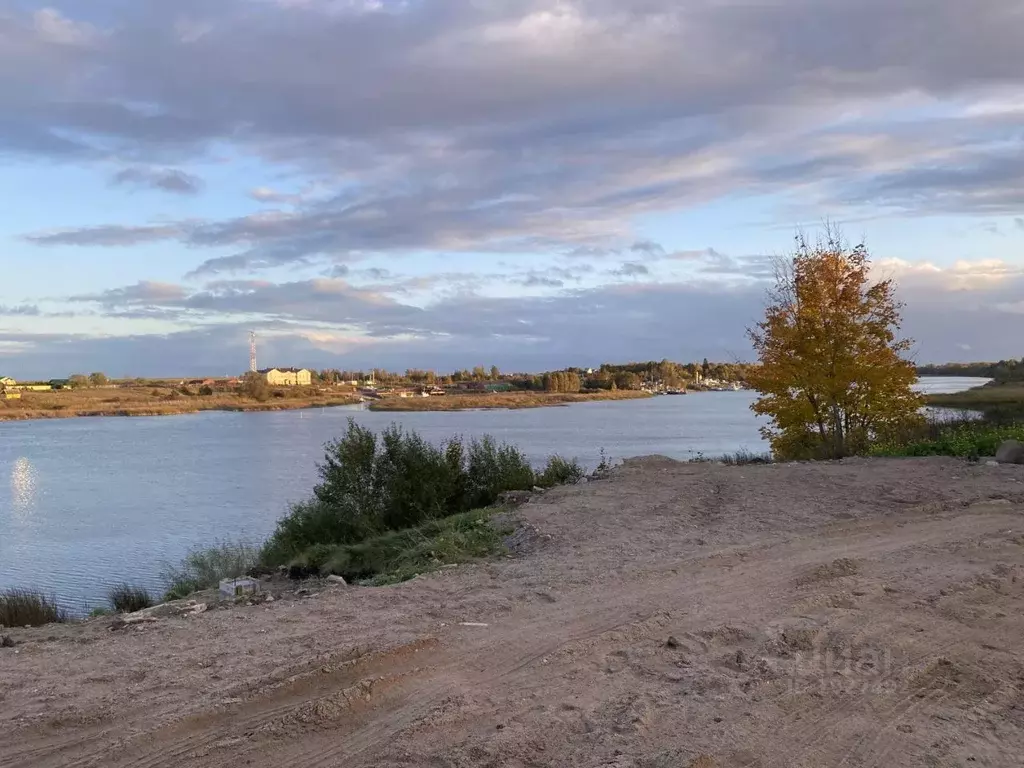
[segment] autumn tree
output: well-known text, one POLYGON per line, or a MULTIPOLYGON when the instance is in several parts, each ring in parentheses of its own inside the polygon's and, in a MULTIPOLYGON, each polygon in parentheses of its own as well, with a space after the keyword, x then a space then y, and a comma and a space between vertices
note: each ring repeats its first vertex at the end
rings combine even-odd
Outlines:
POLYGON ((614 382, 617 389, 637 390, 641 388, 642 383, 640 377, 635 373, 628 371, 624 371, 615 375, 614 382))
POLYGON ((243 396, 260 402, 264 402, 270 398, 270 387, 266 378, 261 374, 254 372, 247 372, 243 377, 240 391, 243 396))
POLYGON ((920 397, 911 389, 917 377, 913 365, 904 357, 913 342, 898 338, 902 305, 895 299, 895 285, 890 279, 871 283, 869 255, 864 244, 850 248, 837 231, 829 227, 813 246, 799 235, 795 255, 776 264, 776 284, 770 294, 765 319, 747 332, 761 362, 747 373, 747 383, 762 395, 751 407, 757 413, 770 418, 772 423, 761 430, 778 458, 836 458, 865 451, 872 440, 919 422, 920 397))

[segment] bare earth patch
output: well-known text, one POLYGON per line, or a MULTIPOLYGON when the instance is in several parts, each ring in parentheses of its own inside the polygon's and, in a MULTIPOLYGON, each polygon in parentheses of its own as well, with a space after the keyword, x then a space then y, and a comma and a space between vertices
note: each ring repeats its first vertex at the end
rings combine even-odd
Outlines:
POLYGON ((515 554, 494 562, 454 568, 388 588, 334 587, 300 598, 147 622, 112 632, 109 619, 29 630, 5 630, 16 645, 0 649, 0 764, 7 768, 59 766, 503 766, 739 767, 820 768, 827 766, 1019 766, 1024 749, 1024 466, 986 467, 944 459, 847 461, 829 464, 740 467, 684 464, 653 458, 628 461, 607 479, 549 492, 516 510, 533 533, 517 543, 515 554))

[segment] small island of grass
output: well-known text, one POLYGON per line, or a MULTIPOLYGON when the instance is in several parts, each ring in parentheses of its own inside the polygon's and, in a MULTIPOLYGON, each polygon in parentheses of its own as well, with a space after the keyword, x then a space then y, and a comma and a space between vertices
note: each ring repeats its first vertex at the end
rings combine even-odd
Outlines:
POLYGON ((987 419, 1012 421, 1024 419, 1024 381, 1011 381, 999 382, 993 381, 981 386, 955 393, 928 395, 925 400, 929 406, 976 411, 983 413, 987 419))
POLYGON ((452 411, 482 409, 519 409, 558 406, 593 401, 641 399, 651 397, 651 393, 639 390, 600 390, 591 392, 562 393, 526 391, 514 392, 464 393, 425 397, 407 397, 387 396, 372 401, 369 406, 370 410, 394 412, 433 411, 452 411))

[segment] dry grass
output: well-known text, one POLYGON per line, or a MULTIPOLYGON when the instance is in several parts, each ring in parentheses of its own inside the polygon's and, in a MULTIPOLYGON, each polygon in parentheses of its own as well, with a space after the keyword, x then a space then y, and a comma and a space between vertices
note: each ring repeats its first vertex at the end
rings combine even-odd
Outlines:
POLYGON ((1015 423, 1024 422, 1024 382, 1008 382, 1000 384, 992 383, 958 393, 929 395, 926 399, 928 405, 948 408, 973 410, 983 413, 986 419, 993 423, 1015 423))
POLYGON ((379 411, 453 411, 473 409, 516 409, 558 406, 574 403, 607 400, 620 400, 637 399, 651 397, 648 393, 629 390, 617 390, 592 393, 537 393, 533 392, 450 394, 443 396, 424 398, 386 398, 370 403, 370 410, 379 411))
POLYGON ((211 395, 200 395, 197 388, 188 388, 191 394, 185 394, 180 387, 164 383, 148 383, 144 385, 45 392, 25 392, 20 400, 0 400, 0 421, 97 416, 154 416, 192 413, 210 410, 239 411, 271 411, 347 405, 360 401, 355 394, 328 389, 306 388, 282 388, 272 391, 271 397, 263 402, 244 397, 232 388, 219 388, 211 395))
POLYGON ((929 405, 957 408, 980 408, 988 406, 1024 404, 1024 382, 1011 382, 1003 384, 991 384, 956 393, 931 395, 926 398, 929 405))

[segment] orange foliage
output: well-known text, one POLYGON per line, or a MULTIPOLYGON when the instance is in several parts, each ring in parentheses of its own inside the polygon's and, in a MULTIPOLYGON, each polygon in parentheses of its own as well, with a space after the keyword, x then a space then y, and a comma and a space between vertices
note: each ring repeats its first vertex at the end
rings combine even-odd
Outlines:
POLYGON ((748 332, 761 363, 747 374, 748 384, 762 394, 751 409, 773 421, 761 430, 779 459, 834 458, 864 452, 872 440, 903 429, 920 420, 921 397, 911 388, 916 379, 915 366, 904 357, 913 342, 896 337, 902 320, 892 280, 869 283, 869 255, 864 245, 848 248, 839 234, 830 227, 813 247, 801 236, 792 260, 778 264, 775 287, 764 320, 748 332))

